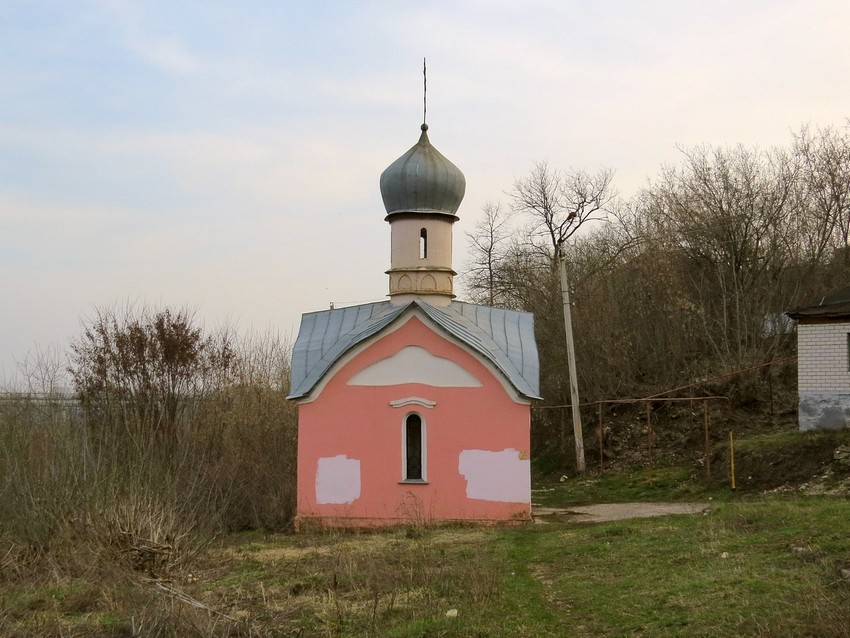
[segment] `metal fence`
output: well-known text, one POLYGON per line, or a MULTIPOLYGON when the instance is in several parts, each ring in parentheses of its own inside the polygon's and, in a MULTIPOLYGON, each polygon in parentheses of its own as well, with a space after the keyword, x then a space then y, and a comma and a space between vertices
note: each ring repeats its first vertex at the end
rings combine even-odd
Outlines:
MULTIPOLYGON (((691 440, 689 452, 694 456, 698 455, 706 476, 710 475, 714 445, 724 439, 727 434, 726 427, 721 434, 720 428, 727 425, 730 430, 735 422, 730 397, 716 394, 681 396, 672 397, 668 395, 692 392, 700 387, 725 381, 795 361, 796 355, 778 359, 707 379, 697 381, 645 397, 599 400, 580 404, 582 415, 584 439, 592 453, 585 456, 587 467, 597 469, 601 474, 608 464, 606 453, 606 428, 604 420, 606 410, 610 411, 613 406, 639 406, 638 413, 642 419, 645 432, 641 438, 642 457, 650 468, 654 468, 659 456, 657 416, 660 406, 685 403, 689 404, 688 414, 692 420, 698 420, 703 433, 699 442, 691 440)), ((533 411, 558 411, 562 452, 568 452, 570 439, 574 438, 567 426, 570 419, 571 404, 533 406, 533 411)), ((770 384, 769 395, 769 415, 774 416, 773 388, 770 384)), ((768 374, 768 384, 772 383, 768 374)))
MULTIPOLYGON (((715 403, 728 411, 730 402, 727 396, 708 395, 702 396, 667 398, 662 397, 630 399, 603 400, 580 404, 586 413, 592 408, 597 418, 594 430, 590 437, 586 437, 584 441, 594 443, 596 448, 592 450, 594 459, 586 458, 587 466, 595 466, 601 474, 606 468, 606 429, 604 421, 604 411, 607 406, 624 405, 640 405, 646 431, 643 444, 648 465, 651 470, 656 464, 657 438, 658 434, 653 415, 655 411, 655 404, 668 404, 687 402, 691 404, 691 413, 696 415, 695 408, 699 404, 699 416, 704 434, 702 442, 702 461, 706 476, 710 475, 713 443, 712 422, 710 404, 715 403)), ((535 406, 534 410, 559 410, 561 425, 560 430, 562 447, 565 451, 568 444, 567 414, 572 406, 567 405, 535 406)), ((584 428, 587 432, 589 423, 585 421, 584 428)))
POLYGON ((54 424, 58 422, 78 424, 83 422, 84 418, 82 407, 80 403, 73 395, 62 393, 22 393, 6 392, 0 394, 0 419, 14 417, 19 423, 25 418, 27 422, 33 425, 44 424, 54 424))

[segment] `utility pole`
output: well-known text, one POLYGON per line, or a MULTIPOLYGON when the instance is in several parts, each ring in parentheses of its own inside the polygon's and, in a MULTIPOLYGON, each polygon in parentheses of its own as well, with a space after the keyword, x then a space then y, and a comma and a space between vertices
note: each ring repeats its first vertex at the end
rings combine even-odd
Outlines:
POLYGON ((562 298, 568 360, 570 396, 576 453, 576 466, 579 474, 585 474, 585 459, 581 418, 579 404, 580 404, 577 380, 575 353, 571 316, 571 309, 567 277, 566 259, 561 249, 559 253, 560 283, 562 298))

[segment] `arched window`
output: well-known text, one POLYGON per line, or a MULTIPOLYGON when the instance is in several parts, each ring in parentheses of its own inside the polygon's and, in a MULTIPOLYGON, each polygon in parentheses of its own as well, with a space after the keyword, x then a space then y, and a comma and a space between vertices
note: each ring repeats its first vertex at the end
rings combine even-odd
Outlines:
POLYGON ((403 429, 403 481, 424 482, 426 478, 426 449, 425 426, 419 414, 411 413, 405 419, 403 429))
POLYGON ((419 259, 427 259, 427 231, 424 227, 420 230, 419 247, 419 259))

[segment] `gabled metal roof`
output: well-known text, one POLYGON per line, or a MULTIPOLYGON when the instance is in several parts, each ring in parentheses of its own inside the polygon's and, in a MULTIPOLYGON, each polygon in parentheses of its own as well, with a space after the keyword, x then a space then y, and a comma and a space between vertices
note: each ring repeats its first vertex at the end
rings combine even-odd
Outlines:
POLYGON ((532 317, 530 313, 501 309, 455 301, 446 307, 438 307, 416 300, 406 305, 393 305, 388 301, 304 314, 293 351, 291 367, 291 391, 288 399, 298 399, 307 396, 322 379, 337 360, 361 342, 378 333, 404 314, 418 309, 438 327, 488 359, 505 377, 521 396, 530 399, 539 399, 539 364, 532 317))

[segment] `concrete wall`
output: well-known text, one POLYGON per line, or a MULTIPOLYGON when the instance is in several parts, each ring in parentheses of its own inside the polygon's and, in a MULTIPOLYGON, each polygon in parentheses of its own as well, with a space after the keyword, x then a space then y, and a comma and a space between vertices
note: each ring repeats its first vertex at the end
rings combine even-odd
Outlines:
POLYGON ((819 323, 799 323, 798 328, 798 368, 799 424, 800 430, 845 428, 850 424, 850 359, 848 355, 848 335, 850 331, 850 320, 819 323))

